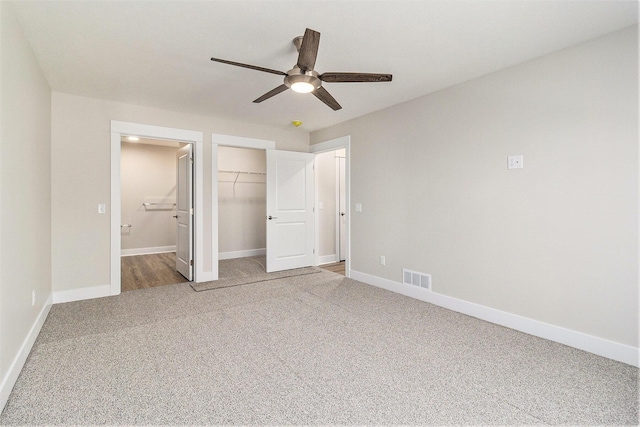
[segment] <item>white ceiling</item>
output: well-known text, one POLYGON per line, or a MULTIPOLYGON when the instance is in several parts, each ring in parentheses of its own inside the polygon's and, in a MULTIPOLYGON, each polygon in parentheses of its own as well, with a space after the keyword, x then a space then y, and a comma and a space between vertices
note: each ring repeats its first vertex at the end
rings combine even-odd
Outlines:
POLYGON ((175 1, 23 1, 14 3, 15 12, 53 91, 149 106, 207 116, 214 115, 253 123, 286 127, 295 119, 303 121, 302 130, 312 131, 408 100, 581 42, 638 23, 638 1, 522 0, 497 1, 479 0, 408 1, 397 0, 375 1, 350 0, 336 1, 175 1), (290 70, 298 55, 290 40, 302 34, 307 27, 320 32, 321 37, 316 69, 319 73, 330 71, 393 73, 393 81, 389 83, 327 83, 323 85, 344 108, 334 112, 310 94, 298 94, 288 91, 257 105, 251 101, 282 83, 281 76, 210 62, 211 56, 284 71, 290 70))

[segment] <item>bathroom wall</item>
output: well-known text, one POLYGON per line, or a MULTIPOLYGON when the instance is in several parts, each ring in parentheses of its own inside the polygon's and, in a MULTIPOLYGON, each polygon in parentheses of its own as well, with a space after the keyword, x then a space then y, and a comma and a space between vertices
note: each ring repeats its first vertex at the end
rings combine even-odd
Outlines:
POLYGON ((174 251, 176 242, 175 204, 176 178, 176 152, 179 147, 178 143, 172 143, 173 147, 131 142, 123 142, 121 148, 121 169, 122 225, 131 225, 131 227, 121 227, 121 247, 123 255, 130 255, 174 251), (147 206, 142 203, 161 203, 147 206))

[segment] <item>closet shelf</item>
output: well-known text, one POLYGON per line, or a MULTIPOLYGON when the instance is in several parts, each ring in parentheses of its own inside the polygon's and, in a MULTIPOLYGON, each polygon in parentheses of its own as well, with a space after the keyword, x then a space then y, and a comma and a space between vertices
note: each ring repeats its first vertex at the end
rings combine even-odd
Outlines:
POLYGON ((160 203, 148 202, 144 202, 143 205, 146 206, 163 206, 167 205, 174 206, 177 204, 175 203, 160 203))
MULTIPOLYGON (((176 205, 175 201, 164 201, 160 200, 158 201, 146 201, 142 203, 143 206, 146 211, 156 211, 171 210, 175 209, 176 205)), ((162 198, 152 198, 150 197, 146 199, 155 199, 157 200, 162 198)))
MULTIPOLYGON (((238 181, 238 179, 241 174, 246 175, 258 175, 265 176, 266 172, 243 171, 241 171, 219 170, 219 173, 226 173, 235 174, 236 176, 234 180, 233 180, 233 186, 235 189, 235 185, 238 181)), ((254 181, 250 182, 245 182, 241 181, 239 182, 244 183, 263 184, 266 183, 261 181, 257 182, 254 181)), ((232 182, 232 181, 220 181, 223 182, 232 182)))

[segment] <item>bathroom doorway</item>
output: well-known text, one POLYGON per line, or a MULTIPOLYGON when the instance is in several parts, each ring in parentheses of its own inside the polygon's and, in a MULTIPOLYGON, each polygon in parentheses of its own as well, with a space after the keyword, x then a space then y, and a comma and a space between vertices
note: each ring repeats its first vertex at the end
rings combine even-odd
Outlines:
POLYGON ((189 280, 193 227, 189 225, 189 221, 181 221, 179 216, 188 217, 193 195, 191 173, 187 170, 190 165, 191 145, 184 142, 143 138, 132 136, 121 136, 121 290, 126 291, 185 282, 189 280), (181 210, 179 204, 184 205, 181 210))

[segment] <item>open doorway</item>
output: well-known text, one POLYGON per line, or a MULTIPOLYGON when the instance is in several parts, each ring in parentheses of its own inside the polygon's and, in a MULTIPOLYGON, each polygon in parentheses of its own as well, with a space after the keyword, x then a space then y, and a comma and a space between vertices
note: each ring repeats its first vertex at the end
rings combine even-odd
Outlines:
POLYGON ((344 147, 336 150, 328 151, 317 154, 315 159, 316 175, 317 214, 318 230, 318 262, 321 267, 340 274, 345 274, 345 264, 347 256, 346 246, 346 213, 347 209, 346 202, 346 169, 345 164, 346 156, 344 147))
MULTIPOLYGON (((315 229, 313 210, 313 188, 314 184, 313 165, 314 156, 307 153, 276 150, 274 141, 218 134, 212 134, 212 192, 214 192, 212 200, 212 212, 219 212, 218 182, 219 178, 218 167, 219 148, 225 147, 249 148, 265 151, 266 165, 266 212, 263 211, 263 220, 266 224, 266 237, 265 241, 266 257, 266 272, 274 272, 314 265, 315 259, 314 249, 315 229)), ((219 238, 218 215, 213 214, 211 223, 216 232, 212 239, 212 258, 216 271, 213 271, 213 280, 218 280, 219 238)))
POLYGON ((218 225, 219 247, 219 277, 223 279, 232 274, 234 269, 247 263, 255 269, 264 272, 266 263, 266 228, 265 221, 266 199, 266 154, 264 149, 257 149, 240 147, 220 146, 218 150, 218 225))
POLYGON ((317 264, 326 269, 349 277, 351 265, 350 254, 350 160, 350 136, 339 138, 315 144, 310 147, 310 152, 315 153, 316 193, 316 228, 317 232, 316 249, 317 264))
POLYGON ((126 291, 185 282, 192 279, 191 270, 192 237, 191 210, 193 197, 192 178, 190 169, 191 155, 191 145, 184 142, 143 138, 131 136, 121 136, 121 145, 121 290, 126 291))
MULTIPOLYGON (((192 254, 193 264, 192 269, 194 282, 200 282, 210 280, 217 275, 217 253, 215 257, 216 262, 215 271, 208 270, 205 256, 204 245, 206 227, 204 221, 204 199, 203 136, 202 132, 111 120, 111 201, 110 224, 111 233, 110 240, 110 276, 109 295, 117 295, 121 293, 121 231, 123 223, 121 219, 121 143, 122 136, 136 136, 142 138, 177 141, 190 144, 193 155, 193 198, 195 202, 193 208, 193 237, 192 254)), ((217 237, 210 228, 211 234, 211 241, 215 241, 217 237)), ((97 293, 92 297, 107 296, 101 293, 97 293)), ((213 212, 213 203, 210 210, 213 212)))

